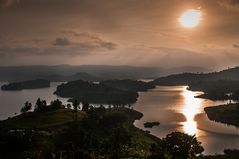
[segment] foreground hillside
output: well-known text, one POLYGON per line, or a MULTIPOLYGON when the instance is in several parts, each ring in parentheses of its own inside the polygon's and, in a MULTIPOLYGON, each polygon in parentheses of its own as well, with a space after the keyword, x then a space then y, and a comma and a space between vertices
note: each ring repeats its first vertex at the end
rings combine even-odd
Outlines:
POLYGON ((77 115, 74 110, 58 107, 60 108, 35 110, 34 112, 28 112, 1 122, 0 123, 0 157, 7 158, 45 158, 104 158, 115 158, 113 157, 122 158, 124 156, 134 156, 139 159, 150 154, 150 145, 159 141, 157 138, 150 135, 145 132, 140 130, 133 126, 134 121, 141 118, 142 114, 133 110, 124 108, 116 108, 106 109, 102 107, 98 108, 84 108, 84 111, 77 111, 77 115))
POLYGON ((226 150, 225 155, 207 156, 202 156, 203 148, 200 142, 198 142, 195 136, 191 136, 180 132, 174 132, 161 139, 155 137, 146 132, 139 129, 133 125, 134 121, 139 119, 144 115, 132 109, 121 107, 111 107, 107 108, 103 107, 95 108, 84 102, 75 101, 70 105, 65 106, 58 100, 52 101, 50 105, 46 105, 45 101, 38 99, 33 112, 29 112, 31 109, 31 104, 26 102, 22 110, 22 114, 17 116, 0 122, 0 158, 9 159, 85 159, 171 159, 212 159, 216 158, 223 159, 236 159, 238 154, 238 150, 226 150))

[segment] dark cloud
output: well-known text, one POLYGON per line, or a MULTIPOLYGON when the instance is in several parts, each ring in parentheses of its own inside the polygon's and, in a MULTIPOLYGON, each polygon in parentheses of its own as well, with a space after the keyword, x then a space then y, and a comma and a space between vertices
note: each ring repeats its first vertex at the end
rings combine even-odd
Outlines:
POLYGON ((71 42, 66 38, 56 38, 56 41, 55 39, 54 45, 61 46, 67 46, 71 44, 71 42))
MULTIPOLYGON (((64 30, 63 33, 73 35, 71 36, 75 36, 81 40, 83 39, 84 41, 88 41, 88 44, 86 44, 86 46, 88 45, 92 46, 104 48, 109 50, 113 50, 117 48, 118 45, 115 43, 107 41, 102 38, 98 35, 93 33, 83 32, 79 32, 72 30, 64 30)), ((78 45, 82 45, 82 43, 78 43, 78 45)))
POLYGON ((239 44, 233 44, 234 49, 235 48, 239 48, 239 44))
POLYGON ((234 9, 239 10, 239 0, 220 0, 218 1, 220 5, 221 3, 221 5, 226 7, 230 9, 234 9))
MULTIPOLYGON (((67 38, 66 37, 62 38, 56 38, 52 46, 48 44, 47 46, 41 46, 37 47, 33 45, 33 46, 28 45, 30 46, 24 47, 27 45, 22 44, 22 46, 8 47, 4 46, 0 47, 0 57, 11 57, 32 56, 56 56, 54 55, 61 56, 70 56, 75 55, 73 56, 87 55, 91 54, 93 52, 105 52, 107 51, 116 49, 117 45, 117 44, 110 42, 105 41, 100 38, 101 37, 91 35, 91 34, 86 33, 82 33, 82 34, 79 39, 78 39, 74 41, 67 38), (81 38, 84 36, 86 36, 88 40, 81 38)), ((38 44, 39 42, 44 42, 43 40, 37 40, 37 42, 36 43, 34 39, 32 43, 38 44)))

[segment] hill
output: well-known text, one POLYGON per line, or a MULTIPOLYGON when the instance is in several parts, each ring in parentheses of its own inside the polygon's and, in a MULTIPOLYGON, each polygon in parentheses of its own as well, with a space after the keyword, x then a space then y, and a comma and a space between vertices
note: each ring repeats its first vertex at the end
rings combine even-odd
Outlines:
POLYGON ((234 67, 236 68, 232 68, 225 70, 217 72, 207 73, 188 73, 176 74, 164 77, 159 78, 154 80, 153 83, 157 85, 190 85, 188 84, 204 81, 208 81, 227 80, 239 80, 239 67, 234 67))
MULTIPOLYGON (((127 79, 125 78, 133 79, 150 78, 156 76, 158 73, 158 69, 151 67, 124 66, 120 66, 92 65, 82 65, 78 66, 64 65, 49 66, 45 65, 36 65, 34 66, 18 66, 0 67, 0 81, 22 81, 35 79, 40 78, 46 79, 44 78, 49 77, 49 80, 62 80, 61 78, 65 79, 64 78, 72 80, 70 77, 63 77, 66 76, 79 76, 76 74, 81 73, 81 77, 83 76, 82 73, 86 73, 92 76, 94 76, 93 79, 96 77, 101 79, 127 79)), ((91 76, 90 79, 92 78, 91 76)))
POLYGON ((46 76, 43 78, 46 79, 52 82, 60 82, 73 81, 77 80, 90 81, 92 82, 101 81, 102 79, 98 77, 94 76, 84 72, 78 72, 78 73, 71 75, 67 76, 65 75, 56 75, 58 74, 46 76))

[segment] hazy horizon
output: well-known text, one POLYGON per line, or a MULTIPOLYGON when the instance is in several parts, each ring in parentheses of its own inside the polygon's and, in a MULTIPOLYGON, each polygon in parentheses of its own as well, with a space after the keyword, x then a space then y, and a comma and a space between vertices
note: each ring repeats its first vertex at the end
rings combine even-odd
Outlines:
POLYGON ((0 66, 37 65, 57 65, 61 64, 80 65, 126 65, 154 67, 171 68, 189 66, 208 68, 214 70, 218 70, 238 65, 239 61, 237 54, 239 50, 239 42, 238 38, 239 34, 239 0, 214 0, 210 1, 204 0, 124 0, 119 1, 113 0, 101 0, 100 2, 95 0, 43 0, 39 1, 33 0, 0 0, 0 7, 1 32, 0 37, 0 66), (184 26, 179 20, 187 10, 196 10, 201 13, 197 26, 190 28, 184 26))

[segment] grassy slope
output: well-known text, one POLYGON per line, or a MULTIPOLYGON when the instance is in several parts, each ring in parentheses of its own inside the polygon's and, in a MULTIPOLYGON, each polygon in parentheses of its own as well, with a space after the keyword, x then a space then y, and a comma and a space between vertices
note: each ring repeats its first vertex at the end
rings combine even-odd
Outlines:
MULTIPOLYGON (((60 109, 58 110, 40 113, 36 112, 30 112, 16 116, 0 122, 0 128, 2 128, 2 130, 21 129, 33 129, 52 130, 59 129, 67 127, 68 125, 69 124, 73 122, 74 115, 72 111, 73 110, 64 109, 60 109)), ((135 139, 140 140, 144 143, 148 143, 149 144, 153 143, 158 139, 152 135, 148 134, 144 131, 137 128, 133 125, 134 121, 141 118, 142 114, 136 111, 124 108, 116 108, 107 112, 108 115, 115 115, 115 113, 123 113, 127 115, 127 121, 124 125, 129 128, 130 132, 135 139)), ((86 116, 86 112, 79 111, 78 114, 78 118, 79 122, 86 116)))
MULTIPOLYGON (((73 112, 70 110, 64 109, 60 109, 58 110, 46 112, 30 112, 13 117, 3 121, 0 124, 4 125, 5 128, 10 129, 25 129, 42 128, 42 129, 46 128, 60 126, 69 123, 73 121, 73 112)), ((78 115, 80 119, 84 117, 85 113, 83 112, 79 112, 79 115, 78 115)))

